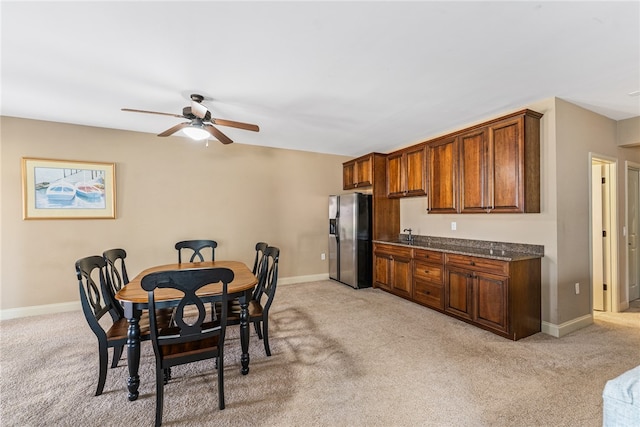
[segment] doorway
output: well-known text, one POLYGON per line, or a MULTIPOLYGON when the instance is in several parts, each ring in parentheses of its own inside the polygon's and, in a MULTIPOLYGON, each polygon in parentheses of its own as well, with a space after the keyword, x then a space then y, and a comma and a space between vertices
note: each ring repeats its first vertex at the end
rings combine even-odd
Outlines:
POLYGON ((640 218, 640 165, 629 162, 626 162, 626 197, 627 201, 626 222, 627 252, 627 282, 628 286, 627 293, 629 303, 640 298, 640 251, 638 247, 638 238, 640 218))
POLYGON ((617 270, 617 215, 616 211, 617 201, 616 193, 617 169, 616 159, 609 158, 590 153, 590 174, 591 190, 590 194, 591 246, 591 287, 592 309, 598 311, 617 311, 618 307, 617 270))

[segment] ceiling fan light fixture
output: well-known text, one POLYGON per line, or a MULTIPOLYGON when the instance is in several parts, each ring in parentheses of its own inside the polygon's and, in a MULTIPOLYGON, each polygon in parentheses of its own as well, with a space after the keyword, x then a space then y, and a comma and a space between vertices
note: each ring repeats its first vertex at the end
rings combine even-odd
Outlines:
POLYGON ((192 125, 183 129, 184 134, 185 134, 190 138, 194 140, 198 141, 206 139, 210 136, 209 132, 201 127, 196 125, 192 125))

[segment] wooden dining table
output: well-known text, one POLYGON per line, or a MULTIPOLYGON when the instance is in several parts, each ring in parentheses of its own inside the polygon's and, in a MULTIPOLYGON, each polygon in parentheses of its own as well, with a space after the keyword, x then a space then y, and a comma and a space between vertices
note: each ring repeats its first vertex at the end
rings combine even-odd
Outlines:
MULTIPOLYGON (((138 398, 138 390, 140 382, 138 373, 140 358, 140 329, 139 320, 142 312, 148 309, 148 293, 140 286, 143 277, 153 272, 179 270, 223 267, 231 269, 234 273, 234 280, 228 284, 228 297, 237 297, 240 304, 240 336, 242 352, 241 359, 241 374, 246 375, 249 371, 249 363, 250 359, 248 351, 249 343, 248 310, 248 303, 251 297, 251 292, 257 283, 257 278, 243 262, 235 261, 210 261, 206 262, 183 263, 160 265, 145 269, 114 295, 123 305, 125 316, 129 322, 127 338, 127 358, 129 374, 127 381, 128 399, 132 401, 138 398)), ((177 305, 182 295, 180 291, 169 289, 161 289, 155 295, 155 301, 163 306, 177 305)), ((222 285, 218 283, 204 286, 197 294, 201 297, 209 297, 213 300, 222 293, 222 285)))

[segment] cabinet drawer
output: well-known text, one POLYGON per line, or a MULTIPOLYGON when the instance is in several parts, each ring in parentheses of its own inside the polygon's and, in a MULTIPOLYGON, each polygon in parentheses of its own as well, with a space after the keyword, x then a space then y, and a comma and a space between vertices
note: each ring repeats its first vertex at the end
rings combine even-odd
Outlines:
POLYGON ((412 258, 412 250, 411 248, 399 246, 382 244, 374 244, 374 252, 376 256, 389 256, 403 258, 412 258))
POLYGON ((429 263, 423 262, 425 261, 414 260, 414 268, 413 272, 415 280, 423 280, 442 285, 443 281, 443 267, 440 265, 429 263))
POLYGON ((427 260, 430 262, 438 263, 442 263, 444 257, 442 252, 432 251, 423 249, 419 249, 415 248, 414 251, 414 260, 427 260))
POLYGON ((470 267, 474 270, 481 271, 503 275, 509 275, 509 263, 504 261, 490 259, 456 254, 446 254, 446 265, 453 265, 468 268, 470 267))
POLYGON ((414 280, 414 290, 413 299, 418 302, 443 311, 444 306, 443 305, 444 301, 443 296, 443 286, 420 280, 414 280))

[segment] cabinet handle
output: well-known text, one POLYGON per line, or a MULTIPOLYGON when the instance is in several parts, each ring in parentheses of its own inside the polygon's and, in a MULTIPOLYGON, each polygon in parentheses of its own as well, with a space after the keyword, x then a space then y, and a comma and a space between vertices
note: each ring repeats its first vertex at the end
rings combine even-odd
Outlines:
POLYGON ((470 264, 471 266, 475 266, 475 262, 473 261, 471 261, 470 264))

